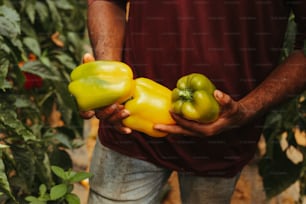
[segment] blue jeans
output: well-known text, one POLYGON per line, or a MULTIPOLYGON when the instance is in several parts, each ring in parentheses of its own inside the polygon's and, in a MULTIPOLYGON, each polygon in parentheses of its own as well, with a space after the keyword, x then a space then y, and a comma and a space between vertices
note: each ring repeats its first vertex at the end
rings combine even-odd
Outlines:
MULTIPOLYGON (((97 141, 92 158, 90 170, 94 175, 90 180, 90 191, 88 200, 88 204, 113 204, 117 203, 132 204, 157 204, 161 202, 161 191, 171 175, 171 171, 157 166, 148 162, 129 157, 118 153, 104 146, 98 141, 97 141)), ((225 204, 230 203, 231 197, 233 193, 238 176, 231 178, 207 177, 200 177, 178 172, 180 186, 181 198, 183 204, 225 204)))

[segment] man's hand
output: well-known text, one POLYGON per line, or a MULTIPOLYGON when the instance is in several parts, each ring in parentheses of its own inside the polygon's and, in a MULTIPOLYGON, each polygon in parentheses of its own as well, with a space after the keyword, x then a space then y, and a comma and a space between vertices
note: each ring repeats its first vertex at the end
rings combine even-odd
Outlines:
POLYGON ((112 125, 113 128, 117 131, 123 134, 129 134, 133 131, 131 129, 127 127, 122 124, 122 120, 130 115, 130 114, 125 108, 124 110, 124 105, 116 103, 109 106, 99 109, 95 111, 95 115, 99 120, 103 120, 104 121, 108 124, 112 125))
POLYGON ((181 134, 193 136, 212 136, 220 133, 226 130, 238 127, 253 119, 266 113, 271 108, 276 105, 281 103, 304 90, 306 86, 306 78, 300 76, 306 76, 306 58, 304 52, 301 50, 296 50, 290 54, 290 56, 273 70, 264 81, 244 97, 238 101, 234 101, 229 95, 225 94, 218 90, 214 92, 215 97, 221 107, 221 114, 217 120, 208 124, 203 124, 187 120, 175 114, 172 114, 178 125, 171 125, 173 126, 156 124, 155 129, 175 134, 181 134))
POLYGON ((217 120, 208 124, 203 124, 192 121, 189 121, 177 115, 172 114, 177 123, 177 125, 170 126, 158 124, 154 127, 158 130, 176 134, 181 134, 193 136, 212 136, 220 133, 226 130, 238 127, 253 119, 266 113, 271 108, 276 105, 281 103, 304 90, 306 86, 306 78, 301 76, 306 76, 306 58, 304 52, 301 50, 296 50, 290 54, 288 58, 274 69, 263 82, 244 97, 238 101, 234 101, 230 96, 219 91, 215 91, 214 94, 221 107, 221 114, 217 120))
POLYGON ((201 123, 194 121, 188 120, 177 114, 171 112, 172 116, 176 122, 176 124, 172 125, 156 124, 154 127, 155 129, 173 134, 179 134, 189 136, 201 136, 199 137, 208 136, 212 136, 220 133, 226 130, 241 126, 245 121, 245 110, 242 105, 238 102, 233 100, 230 96, 218 90, 217 89, 214 93, 215 98, 221 107, 221 112, 217 120, 213 122, 209 123, 201 123))

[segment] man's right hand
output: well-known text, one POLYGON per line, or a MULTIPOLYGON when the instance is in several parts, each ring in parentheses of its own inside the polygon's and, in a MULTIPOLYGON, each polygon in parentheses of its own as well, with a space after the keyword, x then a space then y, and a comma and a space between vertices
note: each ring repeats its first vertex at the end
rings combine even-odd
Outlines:
POLYGON ((124 107, 124 105, 116 103, 109 106, 104 107, 96 110, 95 113, 96 118, 97 118, 104 121, 108 124, 112 125, 113 128, 117 131, 123 134, 129 134, 133 131, 131 129, 127 127, 122 124, 122 120, 130 115, 130 114, 124 107))

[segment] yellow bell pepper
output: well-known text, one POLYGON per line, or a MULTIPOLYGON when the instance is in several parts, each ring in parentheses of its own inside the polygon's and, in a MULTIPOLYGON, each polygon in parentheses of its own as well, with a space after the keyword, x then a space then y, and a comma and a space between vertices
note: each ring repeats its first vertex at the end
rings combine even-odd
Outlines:
POLYGON ((172 118, 169 112, 171 108, 171 90, 152 80, 145 78, 138 78, 134 80, 136 81, 135 90, 132 98, 125 103, 125 108, 130 112, 130 116, 124 119, 123 122, 124 125, 132 129, 145 133, 150 136, 157 137, 162 137, 167 135, 166 133, 153 129, 153 125, 157 123, 164 124, 174 124, 175 122, 172 118))
POLYGON ((110 105, 117 102, 122 103, 129 99, 132 95, 135 86, 133 78, 133 72, 127 64, 121 62, 115 61, 93 61, 81 65, 76 68, 72 71, 70 76, 71 80, 68 86, 69 92, 75 97, 80 109, 85 111, 94 109, 110 105))

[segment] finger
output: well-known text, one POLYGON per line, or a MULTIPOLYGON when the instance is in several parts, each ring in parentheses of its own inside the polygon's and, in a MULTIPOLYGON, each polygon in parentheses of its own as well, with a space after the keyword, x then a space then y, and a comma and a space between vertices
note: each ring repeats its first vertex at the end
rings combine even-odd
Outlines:
POLYGON ((225 122, 224 118, 219 118, 215 121, 211 123, 201 123, 199 122, 186 119, 181 116, 174 113, 171 113, 172 116, 178 125, 187 130, 193 133, 192 135, 195 135, 203 137, 204 136, 212 136, 218 134, 221 130, 222 124, 223 126, 225 122))
POLYGON ((83 60, 82 58, 83 63, 87 63, 90 62, 95 61, 95 59, 92 54, 89 53, 85 53, 83 56, 83 60))
POLYGON ((95 112, 96 117, 99 119, 104 120, 110 117, 118 111, 121 107, 117 104, 112 104, 112 105, 99 109, 98 108, 95 112))
POLYGON ((237 102, 232 99, 229 95, 222 92, 218 90, 215 90, 214 93, 214 95, 217 101, 220 105, 221 107, 221 111, 220 116, 222 115, 223 117, 228 116, 234 114, 238 111, 239 108, 237 102))
POLYGON ((119 132, 123 134, 130 134, 132 131, 133 130, 129 128, 122 125, 123 124, 117 124, 119 125, 114 125, 114 128, 119 132))
POLYGON ((80 111, 79 113, 82 118, 84 119, 88 119, 92 118, 95 114, 95 112, 93 111, 80 111))
POLYGON ((122 110, 117 109, 117 111, 108 118, 108 122, 112 123, 116 123, 120 122, 121 124, 121 121, 125 118, 127 118, 130 114, 126 109, 122 109, 122 110))
POLYGON ((219 90, 215 90, 213 94, 214 94, 214 96, 218 103, 222 106, 226 106, 228 105, 233 101, 230 96, 226 94, 219 90))
POLYGON ((186 129, 190 129, 190 130, 194 129, 194 127, 198 126, 202 126, 203 124, 204 123, 199 123, 195 121, 191 120, 189 120, 185 118, 178 114, 171 112, 170 113, 172 117, 176 122, 178 124, 186 129))
POLYGON ((168 125, 160 124, 156 124, 152 127, 156 130, 169 133, 172 134, 186 135, 191 136, 197 136, 197 133, 189 130, 187 129, 182 128, 181 126, 175 125, 168 125))

